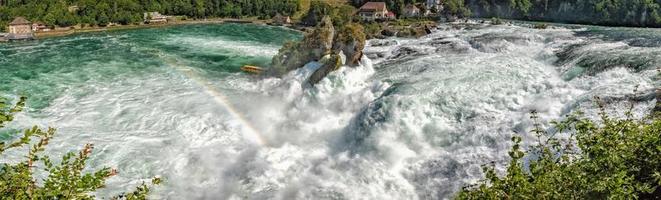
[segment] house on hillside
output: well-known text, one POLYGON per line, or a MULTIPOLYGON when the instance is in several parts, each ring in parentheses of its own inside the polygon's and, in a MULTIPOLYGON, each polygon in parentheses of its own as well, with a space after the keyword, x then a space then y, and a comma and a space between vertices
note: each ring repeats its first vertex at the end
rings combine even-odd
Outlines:
POLYGON ((22 17, 16 17, 9 25, 7 31, 8 29, 9 33, 7 36, 7 39, 10 40, 34 39, 34 34, 32 30, 32 23, 29 21, 22 17))
POLYGON ((408 4, 403 10, 403 12, 402 14, 406 17, 419 17, 421 14, 421 10, 416 6, 412 4, 408 4))
POLYGON ((277 14, 273 17, 272 22, 273 24, 278 25, 284 25, 291 24, 292 22, 290 17, 289 16, 285 16, 278 14, 277 14))
POLYGON ((362 20, 367 21, 384 20, 388 20, 389 18, 389 12, 387 9, 385 2, 368 2, 361 6, 358 12, 358 14, 361 18, 362 20))
POLYGON ((163 15, 158 12, 147 12, 145 13, 144 14, 144 22, 148 24, 154 24, 163 23, 167 23, 169 17, 165 15, 163 15))

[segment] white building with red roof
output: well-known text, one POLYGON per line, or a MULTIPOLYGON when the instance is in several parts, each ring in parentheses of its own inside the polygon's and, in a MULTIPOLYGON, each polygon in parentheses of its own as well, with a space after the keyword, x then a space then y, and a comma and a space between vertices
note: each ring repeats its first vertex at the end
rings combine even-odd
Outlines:
POLYGON ((389 19, 389 17, 395 14, 388 14, 390 13, 387 9, 385 2, 368 2, 361 6, 358 12, 358 14, 362 19, 366 21, 385 20, 389 19))

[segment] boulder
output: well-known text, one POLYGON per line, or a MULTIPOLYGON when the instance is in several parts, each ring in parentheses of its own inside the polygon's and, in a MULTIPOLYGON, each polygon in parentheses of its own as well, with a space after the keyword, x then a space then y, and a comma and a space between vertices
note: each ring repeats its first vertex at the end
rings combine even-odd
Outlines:
POLYGON ((425 24, 424 29, 426 33, 426 34, 430 34, 433 33, 433 27, 431 27, 427 25, 426 26, 425 24))
POLYGON ((424 28, 426 27, 410 27, 397 32, 397 37, 416 37, 414 38, 422 37, 428 35, 428 31, 424 28))
POLYGON ((318 83, 330 73, 341 68, 339 67, 342 67, 342 59, 340 55, 336 54, 332 54, 324 57, 320 62, 323 65, 318 69, 309 77, 307 82, 311 85, 314 85, 318 83))
POLYGON ((413 34, 413 36, 417 38, 422 37, 427 35, 432 32, 431 31, 427 32, 429 31, 423 26, 419 26, 421 27, 415 27, 411 29, 411 31, 413 34))
POLYGON ((382 35, 390 37, 395 36, 396 36, 397 32, 393 30, 390 28, 384 28, 381 32, 382 35))
POLYGON ((283 46, 279 51, 277 55, 272 58, 272 65, 267 71, 266 75, 279 76, 291 70, 295 69, 295 66, 301 66, 310 61, 310 55, 305 52, 300 50, 300 42, 286 42, 283 46))
POLYGON ((409 30, 411 29, 403 29, 401 30, 396 33, 396 37, 406 38, 407 37, 411 37, 412 35, 411 31, 409 30))

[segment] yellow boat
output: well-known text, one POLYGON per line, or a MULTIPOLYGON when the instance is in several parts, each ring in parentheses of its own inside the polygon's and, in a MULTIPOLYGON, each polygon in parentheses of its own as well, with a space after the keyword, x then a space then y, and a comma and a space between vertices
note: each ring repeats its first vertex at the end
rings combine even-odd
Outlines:
POLYGON ((262 68, 255 66, 247 65, 243 65, 245 66, 241 67, 241 70, 248 73, 259 74, 261 74, 264 70, 262 68))

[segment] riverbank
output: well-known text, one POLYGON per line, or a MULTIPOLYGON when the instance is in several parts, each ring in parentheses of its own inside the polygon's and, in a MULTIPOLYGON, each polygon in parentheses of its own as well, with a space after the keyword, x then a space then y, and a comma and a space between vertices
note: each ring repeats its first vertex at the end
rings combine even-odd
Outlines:
POLYGON ((271 23, 271 20, 247 19, 225 18, 213 18, 209 19, 185 20, 165 23, 153 24, 125 25, 117 25, 102 27, 93 27, 73 28, 66 30, 55 30, 44 32, 35 32, 35 39, 41 39, 65 36, 82 33, 88 33, 110 31, 153 28, 177 26, 181 25, 204 24, 238 23, 265 25, 277 26, 300 32, 306 28, 295 25, 275 25, 271 23))

